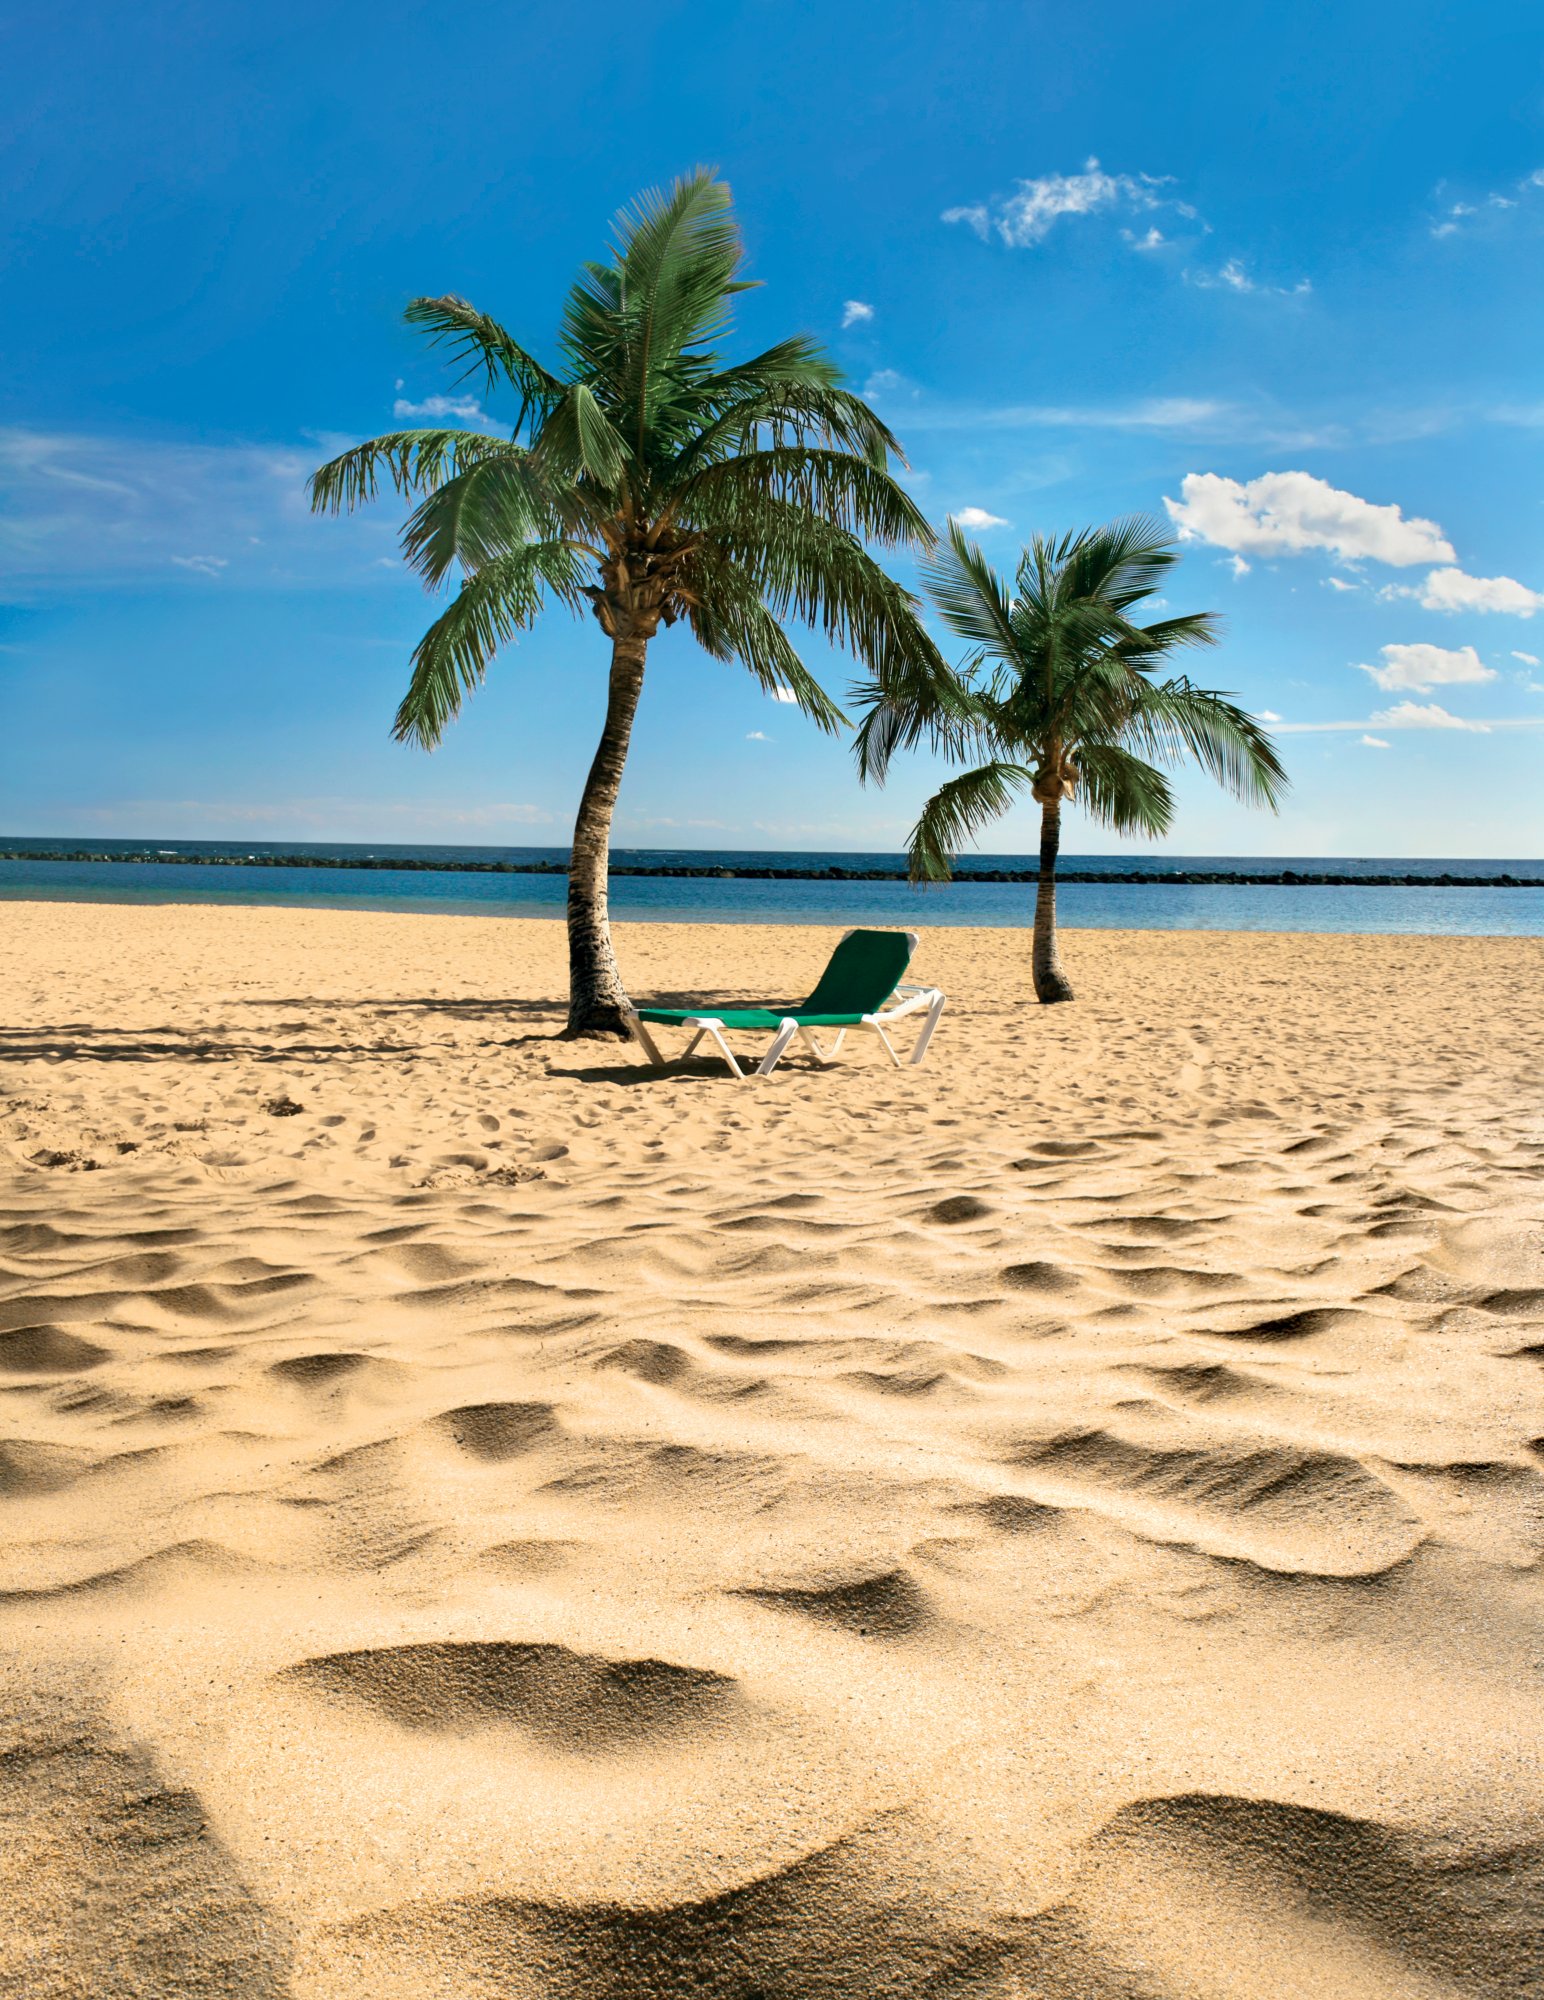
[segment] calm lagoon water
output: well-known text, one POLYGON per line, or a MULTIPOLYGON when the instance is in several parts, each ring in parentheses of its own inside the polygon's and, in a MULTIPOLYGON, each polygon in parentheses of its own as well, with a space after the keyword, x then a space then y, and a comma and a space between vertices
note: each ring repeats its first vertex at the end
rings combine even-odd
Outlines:
MULTIPOLYGON (((457 873, 147 862, 58 862, 24 859, 0 861, 0 898, 129 902, 198 902, 554 917, 563 912, 566 885, 560 876, 457 873)), ((1067 927, 1544 936, 1544 888, 1393 887, 1250 884, 1216 886, 1071 883, 1059 889, 1058 912, 1067 927)), ((1032 919, 1033 884, 966 882, 919 890, 902 883, 825 880, 769 881, 619 876, 611 882, 611 908, 616 920, 1025 927, 1032 919)), ((1146 854, 1062 857, 1066 869, 1254 871, 1544 876, 1544 862, 1516 859, 1452 860, 1194 857, 1146 854)), ((115 841, 64 837, 24 840, 0 836, 0 848, 224 854, 239 863, 249 856, 373 856, 382 860, 561 861, 563 849, 115 841)), ((649 850, 615 850, 614 863, 644 865, 891 868, 902 864, 891 854, 649 850)), ((1033 868, 1033 856, 989 855, 965 861, 961 873, 977 868, 1033 868)))

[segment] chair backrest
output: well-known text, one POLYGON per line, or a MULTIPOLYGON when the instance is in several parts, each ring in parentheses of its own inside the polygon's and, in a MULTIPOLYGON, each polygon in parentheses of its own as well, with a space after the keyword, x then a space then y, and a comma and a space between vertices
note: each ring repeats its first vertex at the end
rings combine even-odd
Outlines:
POLYGON ((891 996, 906 970, 918 942, 916 933, 855 929, 848 932, 838 944, 817 986, 799 1011, 815 1013, 870 1013, 878 1011, 891 996))

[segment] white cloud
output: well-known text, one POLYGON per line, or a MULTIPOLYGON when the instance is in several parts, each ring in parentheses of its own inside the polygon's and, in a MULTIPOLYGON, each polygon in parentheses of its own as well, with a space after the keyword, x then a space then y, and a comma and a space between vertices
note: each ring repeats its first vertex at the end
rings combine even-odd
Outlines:
POLYGON ((798 698, 793 691, 785 687, 775 687, 769 690, 770 696, 775 702, 790 705, 796 704, 798 698))
POLYGON ((1378 686, 1389 692, 1404 691, 1423 692, 1440 685, 1479 684, 1497 679, 1496 671, 1485 666, 1472 646, 1447 649, 1424 643, 1385 645, 1381 650, 1385 664, 1381 667, 1359 662, 1360 670, 1368 674, 1378 686))
POLYGON ((1417 517, 1404 518, 1398 505, 1371 503, 1302 471, 1270 472, 1244 483, 1212 473, 1185 475, 1180 502, 1165 497, 1164 505, 1184 538, 1203 540, 1236 553, 1271 555, 1323 549, 1349 560, 1369 558, 1394 566, 1453 559, 1455 553, 1436 523, 1417 517))
POLYGON ((1305 278, 1290 286, 1269 285, 1253 278, 1239 258, 1231 257, 1216 271, 1186 272, 1189 282, 1201 289, 1224 289, 1240 294, 1279 297, 1304 296, 1312 292, 1311 282, 1305 278))
MULTIPOLYGON (((1172 194, 1173 178, 1148 174, 1111 174, 1102 169, 1097 158, 1090 158, 1081 173, 1055 173, 1016 181, 1013 194, 951 207, 942 213, 944 223, 963 223, 984 241, 995 235, 1010 249, 1040 246, 1061 219, 1120 213, 1139 215, 1159 211, 1193 226, 1186 234, 1192 241, 1213 232, 1194 207, 1172 194)), ((1289 284, 1271 284, 1254 276, 1243 258, 1230 254, 1218 267, 1182 270, 1183 279, 1199 288, 1272 298, 1303 297, 1313 290, 1306 277, 1289 284)), ((1174 235, 1153 224, 1120 227, 1120 239, 1134 252, 1149 254, 1178 247, 1174 235)))
POLYGON ((756 742, 769 742, 773 740, 764 732, 758 730, 747 733, 745 740, 756 742))
POLYGON ((453 418, 485 425, 492 425, 494 420, 487 415, 475 398, 469 396, 449 397, 441 395, 432 395, 417 403, 399 396, 393 404, 393 416, 399 420, 424 418, 439 419, 453 418))
POLYGON ((957 206, 943 212, 941 219, 947 223, 964 222, 983 240, 988 236, 990 228, 990 212, 985 204, 978 203, 964 206, 957 206))
POLYGON ((943 221, 964 223, 985 239, 993 229, 1009 247, 1028 247, 1042 242, 1058 219, 1118 208, 1149 210, 1165 204, 1161 190, 1170 183, 1161 178, 1145 175, 1107 174, 1092 157, 1081 174, 1053 174, 1017 182, 1014 194, 990 203, 978 203, 945 210, 943 221))
POLYGON ((893 393, 905 386, 904 378, 896 371, 889 369, 882 369, 872 373, 864 383, 862 393, 866 399, 893 393))
POLYGON ((1354 593, 1358 586, 1354 583, 1337 577, 1332 576, 1321 579, 1322 585, 1338 593, 1354 593))
POLYGON ((1406 700, 1384 710, 1375 712, 1370 719, 1373 724, 1393 728, 1436 729, 1489 733, 1487 724, 1457 717, 1435 703, 1421 704, 1406 700))
POLYGON ((1527 618, 1544 605, 1544 596, 1509 577, 1482 578, 1469 576, 1456 567, 1434 569, 1426 579, 1418 600, 1425 609, 1444 612, 1470 611, 1507 613, 1527 618))
POLYGON ((970 530, 982 531, 1008 525, 1006 520, 976 506, 967 506, 957 511, 952 517, 961 527, 970 530))
POLYGON ((1230 567, 1235 578, 1239 578, 1246 574, 1250 573, 1251 566, 1243 556, 1235 553, 1230 557, 1230 567))
POLYGON ((875 309, 871 304, 855 299, 845 301, 841 322, 843 329, 871 322, 875 315, 875 309))
POLYGON ((1513 650, 1510 654, 1512 658, 1531 668, 1537 668, 1541 665, 1541 661, 1538 657, 1526 652, 1513 650))
MULTIPOLYGON (((1538 169, 1509 185, 1509 192, 1495 190, 1469 200, 1452 201, 1442 208, 1429 226, 1431 235, 1439 240, 1449 238, 1476 224, 1476 218, 1492 217, 1519 207, 1520 198, 1527 198, 1544 186, 1544 169, 1538 169)), ((1437 193, 1443 192, 1440 184, 1437 193)))
POLYGON ((1360 739, 1363 745, 1379 749, 1386 750, 1391 747, 1387 740, 1364 733, 1360 739))
POLYGON ((217 578, 223 570, 228 567, 229 558, 200 555, 189 556, 179 555, 171 555, 170 560, 173 564, 212 578, 217 578))
POLYGON ((1269 723, 1280 723, 1283 718, 1275 712, 1267 709, 1262 709, 1258 714, 1258 720, 1269 723))

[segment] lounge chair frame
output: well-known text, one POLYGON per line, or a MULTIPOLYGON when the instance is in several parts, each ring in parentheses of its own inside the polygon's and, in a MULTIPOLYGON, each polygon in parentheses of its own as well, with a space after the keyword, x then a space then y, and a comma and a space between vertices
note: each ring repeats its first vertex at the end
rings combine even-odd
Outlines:
MULTIPOLYGON (((813 1030, 793 1016, 783 1017, 764 1055, 752 1073, 743 1069, 726 1039, 723 1020, 707 1012, 683 1016, 680 1026, 695 1031, 680 1060, 689 1059, 705 1038, 713 1041, 736 1080, 746 1080, 748 1075, 771 1075, 797 1035, 802 1038, 822 1067, 830 1067, 841 1048, 848 1028, 838 1027, 829 1053, 822 1047, 813 1030)), ((908 1066, 885 1031, 901 1020, 925 1010, 925 1018, 908 1060, 910 1067, 920 1065, 941 1017, 946 997, 941 989, 901 982, 884 1008, 861 1016, 853 1025, 873 1030, 895 1067, 908 1066)), ((627 1026, 654 1066, 664 1067, 666 1060, 635 1008, 630 1005, 623 1010, 627 1026)), ((914 955, 919 934, 908 932, 914 955)), ((842 933, 842 941, 853 934, 851 929, 842 933)))

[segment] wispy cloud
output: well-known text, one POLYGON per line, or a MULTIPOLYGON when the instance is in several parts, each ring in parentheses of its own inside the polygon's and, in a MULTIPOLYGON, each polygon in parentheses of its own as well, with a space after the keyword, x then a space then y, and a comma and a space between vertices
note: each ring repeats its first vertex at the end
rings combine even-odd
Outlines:
POLYGON ((774 740, 764 732, 757 730, 746 733, 745 740, 755 742, 770 742, 774 740))
POLYGON ((1440 184, 1437 190, 1440 206, 1430 225, 1430 235, 1439 240, 1452 237, 1488 222, 1495 222, 1536 199, 1544 189, 1544 168, 1539 168, 1502 188, 1474 195, 1467 199, 1447 200, 1447 183, 1440 184))
POLYGON ((235 442, 217 445, 0 426, 0 572, 11 600, 45 598, 53 589, 114 587, 181 578, 187 588, 218 576, 234 588, 250 584, 329 585, 367 575, 384 584, 386 572, 373 566, 396 548, 399 518, 389 506, 337 521, 319 521, 310 511, 305 482, 316 463, 348 441, 335 439, 280 445, 235 442))
POLYGON ((1437 704, 1405 701, 1367 717, 1314 721, 1283 721, 1275 725, 1279 734, 1361 733, 1373 728, 1428 730, 1435 729, 1485 734, 1544 728, 1544 715, 1528 717, 1490 717, 1481 722, 1457 717, 1437 704))
MULTIPOLYGON (((1131 251, 1149 256, 1168 251, 1179 253, 1213 231, 1194 206, 1178 197, 1172 177, 1141 173, 1109 173, 1092 157, 1081 172, 1048 174, 1015 182, 1013 192, 949 208, 942 213, 943 222, 964 224, 985 241, 995 238, 1011 249, 1033 248, 1042 244, 1063 219, 1121 215, 1138 216, 1159 212, 1172 221, 1168 233, 1155 222, 1122 225, 1118 236, 1131 251)), ((1306 296, 1313 288, 1306 277, 1289 284, 1269 283, 1254 276, 1243 258, 1233 254, 1216 267, 1181 268, 1181 276, 1199 288, 1277 299, 1306 296)))
POLYGON ((502 428, 472 396, 448 396, 435 394, 416 402, 399 396, 393 403, 393 416, 400 421, 428 419, 443 421, 451 419, 485 428, 502 428))
POLYGON ((1384 692, 1425 692, 1436 686, 1487 683, 1499 678, 1495 670, 1484 665, 1472 645, 1452 650, 1425 643, 1388 644, 1382 647, 1383 666, 1358 662, 1358 670, 1367 674, 1384 692))
POLYGON ((1237 294, 1281 298, 1306 296, 1312 292, 1311 282, 1305 277, 1290 285, 1277 285, 1264 282, 1252 276, 1241 260, 1235 257, 1227 259, 1217 270, 1186 270, 1186 280, 1199 288, 1229 291, 1237 294))
POLYGON ((1141 174, 1111 174, 1103 171, 1097 158, 1090 158, 1081 173, 1048 175, 1018 181, 1011 195, 948 209, 941 218, 948 223, 964 223, 984 239, 995 233, 1008 247, 1030 247, 1043 241, 1060 218, 1084 216, 1104 211, 1150 210, 1171 204, 1192 215, 1163 192, 1172 184, 1168 178, 1141 174))
POLYGON ((1377 749, 1384 750, 1391 748, 1390 742, 1384 739, 1365 733, 1360 738, 1363 745, 1377 749))
POLYGON ((1541 661, 1539 657, 1523 651, 1513 650, 1510 656, 1526 666, 1535 669, 1540 667, 1541 661))
POLYGON ((278 840, 308 836, 398 842, 402 835, 552 825, 557 816, 530 802, 415 800, 322 796, 243 800, 169 799, 132 799, 66 807, 72 823, 93 827, 104 836, 212 837, 218 831, 252 834, 278 840))
MULTIPOLYGON (((1038 429, 1192 433, 1210 433, 1214 424, 1226 428, 1231 408, 1210 398, 1140 398, 1134 402, 1097 405, 1025 404, 990 406, 921 401, 906 415, 907 429, 919 431, 1038 429)), ((865 385, 865 393, 880 396, 902 390, 915 394, 913 387, 892 371, 882 371, 865 385)))
POLYGON ((842 329, 846 329, 871 322, 875 316, 875 308, 869 303, 854 299, 845 301, 841 322, 842 329))
POLYGON ((1182 537, 1204 541, 1239 554, 1281 555, 1321 549, 1346 560, 1371 559, 1396 567, 1453 560, 1454 551, 1437 524, 1419 517, 1405 517, 1398 505, 1372 503, 1303 471, 1269 472, 1247 483, 1211 473, 1185 475, 1178 502, 1165 496, 1164 504, 1182 537))
POLYGON ((1370 719, 1374 725, 1392 728, 1437 729, 1489 734, 1490 725, 1484 722, 1458 717, 1435 703, 1422 704, 1407 700, 1384 710, 1376 711, 1370 719))

